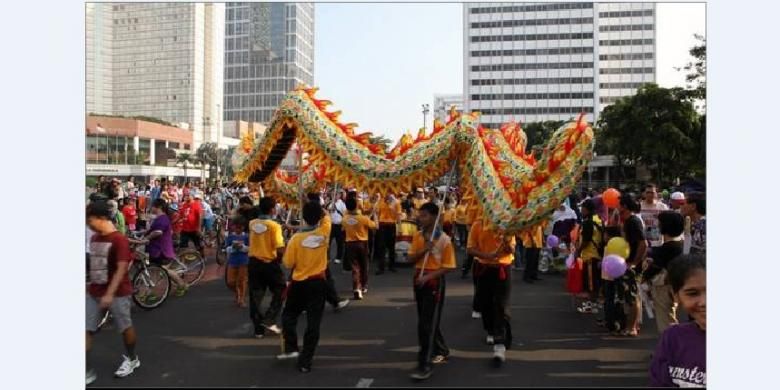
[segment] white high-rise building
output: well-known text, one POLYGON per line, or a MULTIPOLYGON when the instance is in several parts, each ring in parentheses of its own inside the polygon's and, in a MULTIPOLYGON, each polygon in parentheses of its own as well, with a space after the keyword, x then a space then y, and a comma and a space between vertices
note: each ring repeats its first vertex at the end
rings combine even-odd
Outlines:
POLYGON ((453 105, 458 113, 463 111, 463 94, 434 94, 434 118, 439 119, 442 123, 446 123, 451 108, 453 105))
POLYGON ((241 121, 268 123, 283 97, 299 84, 314 85, 314 3, 226 3, 225 46, 225 71, 224 118, 228 121, 243 120, 241 121))
POLYGON ((203 142, 219 142, 222 132, 223 69, 222 58, 224 39, 224 3, 87 3, 87 111, 94 114, 154 117, 191 130, 193 134, 193 151, 203 142))
POLYGON ((603 108, 620 97, 634 94, 640 84, 655 81, 655 3, 466 3, 464 7, 464 106, 467 111, 481 111, 483 127, 498 128, 502 124, 513 120, 523 123, 552 120, 569 120, 584 112, 588 121, 594 122, 603 108))

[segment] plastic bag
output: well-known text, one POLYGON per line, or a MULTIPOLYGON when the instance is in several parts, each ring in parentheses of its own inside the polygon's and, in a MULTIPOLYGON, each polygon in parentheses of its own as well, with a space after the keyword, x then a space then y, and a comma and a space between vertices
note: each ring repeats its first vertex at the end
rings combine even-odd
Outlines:
POLYGON ((573 262, 572 267, 567 269, 566 283, 567 291, 571 294, 578 294, 583 292, 583 264, 582 259, 578 258, 573 262))

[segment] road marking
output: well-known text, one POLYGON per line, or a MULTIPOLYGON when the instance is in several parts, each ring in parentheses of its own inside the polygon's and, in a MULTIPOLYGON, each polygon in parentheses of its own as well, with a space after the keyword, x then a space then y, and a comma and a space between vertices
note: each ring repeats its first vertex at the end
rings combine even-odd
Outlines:
POLYGON ((370 386, 374 380, 373 378, 361 378, 358 382, 356 386, 358 388, 366 388, 370 387, 370 386))

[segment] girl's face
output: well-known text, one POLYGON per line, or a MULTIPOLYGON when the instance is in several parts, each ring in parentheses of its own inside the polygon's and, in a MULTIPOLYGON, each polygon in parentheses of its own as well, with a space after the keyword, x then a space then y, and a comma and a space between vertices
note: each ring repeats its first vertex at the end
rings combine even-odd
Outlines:
POLYGON ((706 273, 703 269, 698 269, 689 276, 680 290, 674 294, 677 301, 682 307, 693 319, 697 323, 701 329, 706 330, 706 273))

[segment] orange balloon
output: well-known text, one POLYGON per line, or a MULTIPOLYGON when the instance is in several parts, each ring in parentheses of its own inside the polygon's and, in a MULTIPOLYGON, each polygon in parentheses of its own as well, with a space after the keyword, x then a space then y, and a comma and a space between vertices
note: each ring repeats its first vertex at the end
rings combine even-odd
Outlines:
POLYGON ((620 195, 619 191, 613 188, 609 188, 602 193, 602 198, 605 205, 610 208, 618 208, 620 195))

